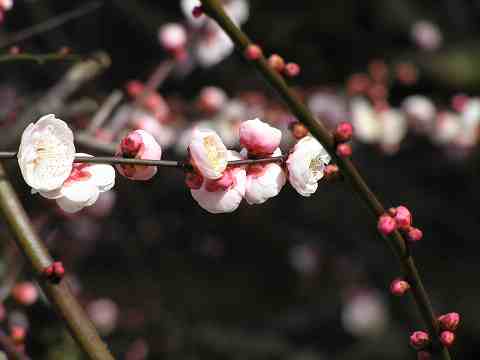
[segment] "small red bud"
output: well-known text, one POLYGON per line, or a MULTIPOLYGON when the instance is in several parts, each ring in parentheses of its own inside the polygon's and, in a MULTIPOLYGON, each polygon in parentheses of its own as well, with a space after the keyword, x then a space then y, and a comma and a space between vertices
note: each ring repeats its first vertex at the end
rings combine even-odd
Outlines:
POLYGON ((394 218, 386 214, 380 216, 377 226, 378 231, 383 235, 386 236, 390 235, 390 234, 396 230, 397 226, 396 222, 395 222, 394 218))
POLYGON ((248 60, 252 60, 252 61, 260 59, 262 55, 262 50, 259 46, 255 44, 250 44, 252 45, 248 45, 244 52, 245 56, 248 60))
POLYGON ((63 266, 62 262, 55 261, 57 262, 54 262, 43 270, 43 275, 49 280, 53 283, 59 283, 64 276, 65 272, 64 266, 63 266))
POLYGON ((419 351, 417 354, 417 360, 431 360, 431 354, 429 352, 425 351, 419 351))
POLYGON ((409 283, 402 279, 398 278, 398 279, 393 280, 390 286, 390 290, 393 295, 397 296, 401 296, 405 294, 410 288, 410 287, 409 283))
POLYGON ((287 63, 285 66, 284 71, 285 75, 289 77, 295 77, 299 75, 301 70, 300 66, 298 64, 294 63, 287 63))
POLYGON ((24 342, 26 335, 26 330, 24 327, 16 325, 15 325, 10 328, 10 335, 14 343, 18 345, 22 344, 24 342))
POLYGON ((62 278, 64 276, 65 272, 64 266, 63 266, 62 262, 58 262, 58 261, 52 264, 53 269, 53 273, 58 277, 62 278))
POLYGON ((28 306, 33 304, 37 301, 38 297, 38 291, 34 284, 30 282, 22 282, 15 285, 12 290, 12 295, 15 300, 19 303, 23 305, 28 306))
POLYGON ((453 332, 449 331, 443 331, 440 335, 440 339, 441 343, 445 346, 448 347, 452 346, 455 340, 455 335, 453 332))
POLYGON ((195 6, 192 11, 192 14, 194 18, 198 18, 204 14, 204 10, 202 6, 195 6))
POLYGON ((298 140, 299 140, 308 135, 309 132, 307 128, 303 124, 299 122, 295 122, 290 126, 293 136, 298 140))
POLYGON ((460 316, 458 313, 452 312, 453 313, 448 313, 441 316, 438 319, 440 326, 443 330, 454 331, 456 330, 460 322, 460 316))
POLYGON ((336 128, 334 135, 336 140, 336 141, 341 143, 350 141, 352 137, 353 133, 353 128, 350 122, 341 122, 336 128))
POLYGON ((271 67, 278 72, 283 72, 285 68, 285 62, 283 58, 279 55, 277 54, 273 54, 269 57, 268 62, 270 66, 271 67))
POLYGON ((423 237, 423 233, 420 229, 412 227, 410 227, 407 231, 407 236, 409 241, 411 242, 415 242, 420 241, 423 237))
POLYGON ((129 96, 133 98, 139 95, 143 92, 144 88, 144 87, 143 83, 137 80, 130 80, 126 85, 126 90, 129 96))
POLYGON ((399 229, 405 230, 409 229, 412 223, 412 216, 410 211, 404 206, 399 206, 396 208, 396 212, 395 219, 397 223, 399 229))
POLYGON ((410 337, 410 343, 412 347, 418 350, 420 350, 424 348, 428 345, 430 341, 429 336, 426 332, 422 331, 415 331, 410 337))
POLYGON ((343 158, 346 158, 351 156, 352 154, 352 149, 350 145, 345 143, 340 143, 342 144, 338 144, 336 150, 337 155, 343 158))

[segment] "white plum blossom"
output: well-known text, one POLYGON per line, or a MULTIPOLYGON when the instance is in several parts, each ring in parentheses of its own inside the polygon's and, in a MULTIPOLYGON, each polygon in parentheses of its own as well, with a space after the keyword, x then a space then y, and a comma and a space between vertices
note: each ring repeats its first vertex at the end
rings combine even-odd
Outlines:
POLYGON ((352 99, 350 106, 352 121, 352 125, 355 130, 354 134, 356 138, 362 142, 369 144, 375 143, 379 140, 382 131, 382 127, 376 112, 367 100, 360 97, 352 99))
MULTIPOLYGON (((69 213, 74 213, 79 211, 85 207, 93 205, 99 197, 99 194, 112 189, 115 183, 115 170, 111 165, 105 164, 75 163, 68 178, 64 182, 60 188, 50 191, 39 191, 40 195, 49 199, 55 199, 60 208, 69 213)), ((77 156, 93 157, 91 155, 82 153, 78 153, 77 156)))
POLYGON ((246 148, 251 155, 262 156, 266 156, 272 154, 277 149, 280 144, 282 134, 280 130, 271 126, 267 123, 260 120, 257 117, 256 119, 244 121, 240 125, 239 131, 240 139, 240 144, 246 148))
POLYGON ((411 122, 414 130, 418 132, 423 133, 430 131, 433 127, 436 114, 436 110, 435 106, 431 100, 425 96, 421 95, 411 95, 404 99, 402 103, 402 109, 405 113, 411 122))
POLYGON ((75 149, 73 139, 73 133, 65 122, 57 118, 52 114, 41 117, 36 123, 31 123, 24 131, 22 135, 21 142, 17 156, 20 169, 25 182, 33 189, 39 191, 51 191, 60 188, 71 172, 75 155, 75 149))
POLYGON ((446 111, 446 112, 440 113, 437 117, 435 128, 432 135, 433 141, 438 144, 445 144, 452 143, 460 134, 462 129, 461 124, 461 120, 460 116, 455 113, 446 111))
MULTIPOLYGON (((247 169, 247 177, 245 199, 248 204, 261 204, 273 197, 277 196, 286 182, 287 177, 283 168, 277 163, 271 162, 273 163, 261 164, 256 164, 250 165, 247 169)), ((272 157, 281 156, 281 150, 278 148, 272 155, 272 157)))
POLYGON ((424 50, 431 51, 437 50, 441 45, 443 41, 443 37, 441 32, 437 25, 427 20, 422 20, 413 24, 411 31, 411 35, 412 39, 418 47, 424 50))
MULTIPOLYGON (((246 183, 246 171, 244 166, 236 166, 225 170, 220 179, 214 180, 204 179, 200 189, 191 189, 191 195, 202 208, 213 214, 234 212, 237 209, 245 195, 246 183)), ((228 151, 228 160, 242 160, 240 154, 234 151, 228 151)))
POLYGON ((159 28, 158 35, 160 43, 164 48, 171 51, 175 51, 181 49, 185 47, 187 42, 187 34, 185 28, 181 24, 175 23, 168 23, 163 25, 159 28))
POLYGON ((201 129, 197 128, 193 132, 189 147, 190 155, 194 166, 206 179, 219 179, 223 174, 227 166, 228 160, 228 151, 221 139, 215 131, 208 129, 201 129))
POLYGON ((306 136, 297 142, 292 152, 287 159, 288 177, 291 184, 300 195, 307 197, 312 195, 317 190, 318 182, 324 175, 324 171, 325 165, 329 163, 331 159, 330 155, 326 151, 323 147, 316 139, 311 136, 306 136))

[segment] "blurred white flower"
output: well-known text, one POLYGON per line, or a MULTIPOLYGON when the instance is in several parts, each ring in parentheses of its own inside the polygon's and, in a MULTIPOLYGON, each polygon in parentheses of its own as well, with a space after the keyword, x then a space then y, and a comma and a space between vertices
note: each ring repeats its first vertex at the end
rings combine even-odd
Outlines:
POLYGON ((383 150, 388 153, 395 153, 398 149, 401 142, 407 134, 408 129, 408 125, 404 115, 400 111, 393 109, 389 109, 384 111, 380 112, 379 117, 381 122, 382 128, 382 132, 380 140, 380 144, 383 150))
POLYGON ((432 133, 432 141, 438 144, 447 144, 453 142, 461 132, 462 129, 460 116, 452 112, 443 112, 438 114, 434 129, 432 133))
POLYGON ((102 298, 93 301, 88 304, 86 310, 90 318, 96 327, 102 335, 107 335, 111 333, 116 327, 118 322, 119 310, 117 304, 110 299, 106 298, 102 298))
POLYGON ((436 50, 441 46, 443 41, 443 37, 441 32, 437 25, 427 20, 422 20, 413 24, 411 31, 411 35, 412 39, 416 45, 420 48, 424 50, 432 51, 436 50))
POLYGON ((35 190, 42 191, 51 191, 59 188, 70 175, 75 154, 75 149, 73 139, 73 134, 65 122, 50 114, 42 117, 35 123, 31 123, 23 132, 17 157, 20 169, 25 182, 35 190))
POLYGON ((350 107, 352 120, 352 124, 354 129, 354 137, 360 141, 369 144, 376 143, 380 138, 382 130, 382 126, 376 112, 367 100, 360 97, 358 97, 351 100, 350 107))
POLYGON ((405 98, 402 103, 402 108, 405 113, 410 121, 412 125, 413 130, 420 133, 427 133, 433 129, 436 113, 436 108, 432 101, 427 97, 423 95, 412 95, 405 98))
POLYGON ((185 47, 187 40, 187 34, 185 28, 181 24, 175 23, 169 23, 162 25, 159 29, 158 35, 160 43, 164 48, 170 51, 176 51, 185 47))
POLYGON ((384 332, 388 324, 389 316, 387 308, 383 298, 377 292, 371 291, 364 291, 358 294, 355 294, 348 299, 344 305, 342 312, 342 322, 345 329, 353 335, 359 337, 374 337, 384 332))
POLYGON ((306 136, 297 142, 292 152, 287 159, 288 177, 291 184, 300 195, 308 197, 314 193, 317 189, 319 180, 323 177, 325 165, 329 163, 331 159, 330 155, 326 151, 323 147, 316 139, 311 136, 306 136))

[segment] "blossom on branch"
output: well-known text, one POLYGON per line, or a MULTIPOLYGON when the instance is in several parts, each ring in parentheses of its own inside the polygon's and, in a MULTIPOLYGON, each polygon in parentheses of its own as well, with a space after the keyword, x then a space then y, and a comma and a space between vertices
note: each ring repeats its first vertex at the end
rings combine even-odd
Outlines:
POLYGON ((208 129, 200 129, 196 128, 193 132, 190 144, 188 148, 190 153, 192 164, 205 178, 213 180, 221 178, 227 166, 228 160, 228 151, 221 139, 215 131, 208 129))
POLYGON ((31 123, 23 132, 17 157, 20 169, 25 182, 35 191, 48 192, 60 188, 71 172, 75 155, 75 149, 73 139, 73 134, 65 122, 57 118, 52 114, 41 117, 36 123, 31 123))
POLYGON ((280 130, 271 126, 267 123, 260 120, 257 117, 256 119, 245 121, 241 123, 239 131, 240 137, 240 144, 245 147, 250 155, 259 156, 267 156, 273 153, 277 149, 280 144, 282 134, 280 130))
POLYGON ((292 152, 287 159, 287 166, 289 174, 289 180, 291 184, 300 195, 308 197, 317 191, 318 182, 324 175, 325 166, 330 162, 331 158, 330 156, 319 142, 311 136, 306 136, 297 142, 292 152))

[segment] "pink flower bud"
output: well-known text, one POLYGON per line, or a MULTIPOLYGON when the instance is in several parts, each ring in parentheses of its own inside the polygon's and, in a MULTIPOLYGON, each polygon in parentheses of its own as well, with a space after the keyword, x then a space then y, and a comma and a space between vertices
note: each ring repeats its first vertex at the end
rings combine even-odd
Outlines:
POLYGON ((246 47, 244 54, 247 59, 252 61, 260 59, 260 58, 262 55, 262 50, 258 45, 252 44, 246 47))
MULTIPOLYGON (((117 156, 124 156, 124 155, 138 159, 157 160, 161 159, 162 152, 161 148, 152 135, 143 130, 136 130, 128 134, 121 142, 117 151, 117 156)), ((157 173, 157 166, 127 165, 116 165, 118 171, 124 176, 133 180, 149 180, 157 173)))
POLYGON ((284 72, 286 76, 291 77, 295 77, 299 75, 301 70, 299 65, 295 63, 287 63, 285 66, 284 72))
POLYGON ((453 332, 449 331, 443 331, 440 335, 440 339, 441 343, 445 346, 448 347, 452 346, 455 340, 455 335, 453 332))
POLYGON ((398 278, 398 279, 393 280, 390 286, 390 290, 393 295, 397 296, 401 296, 405 294, 410 288, 410 287, 409 283, 402 279, 398 278))
POLYGON ((414 242, 420 241, 423 237, 423 233, 420 229, 412 227, 410 227, 407 231, 407 236, 409 241, 414 242))
POLYGON ((397 225, 394 218, 386 214, 381 216, 380 217, 377 226, 378 231, 383 235, 386 236, 390 235, 390 234, 396 230, 397 226, 397 225))
POLYGON ((143 92, 144 88, 144 87, 143 83, 137 80, 132 80, 128 82, 126 86, 126 90, 129 96, 133 98, 137 97, 139 95, 143 92))
POLYGON ((23 282, 17 284, 12 290, 12 295, 15 300, 19 303, 23 305, 27 306, 31 305, 37 301, 38 297, 38 291, 34 284, 30 282, 23 282))
POLYGON ((17 345, 23 344, 24 341, 26 337, 26 329, 22 326, 15 325, 10 328, 10 335, 14 343, 17 345))
POLYGON ((418 350, 420 350, 424 348, 429 344, 430 340, 429 336, 426 332, 422 331, 415 331, 410 337, 410 343, 412 347, 418 350))
POLYGON ((337 155, 343 158, 346 158, 351 156, 352 154, 352 149, 350 145, 345 143, 340 143, 342 144, 338 144, 336 150, 337 155))
POLYGON ((429 352, 425 351, 419 351, 417 354, 417 360, 431 360, 431 354, 429 352))
POLYGON ((454 331, 456 330, 460 322, 460 315, 457 313, 453 312, 451 313, 445 314, 439 317, 438 319, 440 326, 443 330, 454 331))
POLYGON ((239 129, 240 139, 240 144, 248 150, 249 155, 260 156, 266 156, 272 154, 279 146, 281 139, 281 131, 258 119, 255 119, 242 122, 239 129))
POLYGON ((270 67, 271 67, 275 70, 280 73, 284 71, 285 67, 285 62, 283 58, 280 55, 276 54, 272 54, 268 59, 268 63, 270 67))
POLYGON ((174 52, 184 48, 187 42, 187 34, 185 28, 181 25, 177 23, 169 23, 160 27, 158 34, 160 43, 166 50, 174 52))
POLYGON ((352 137, 353 133, 353 128, 350 122, 341 122, 341 123, 337 125, 334 135, 337 142, 341 142, 341 143, 350 141, 352 137))
POLYGON ((397 210, 396 212, 395 219, 397 223, 398 228, 403 230, 407 230, 410 228, 412 221, 412 216, 409 210, 404 206, 399 206, 395 209, 397 210))

